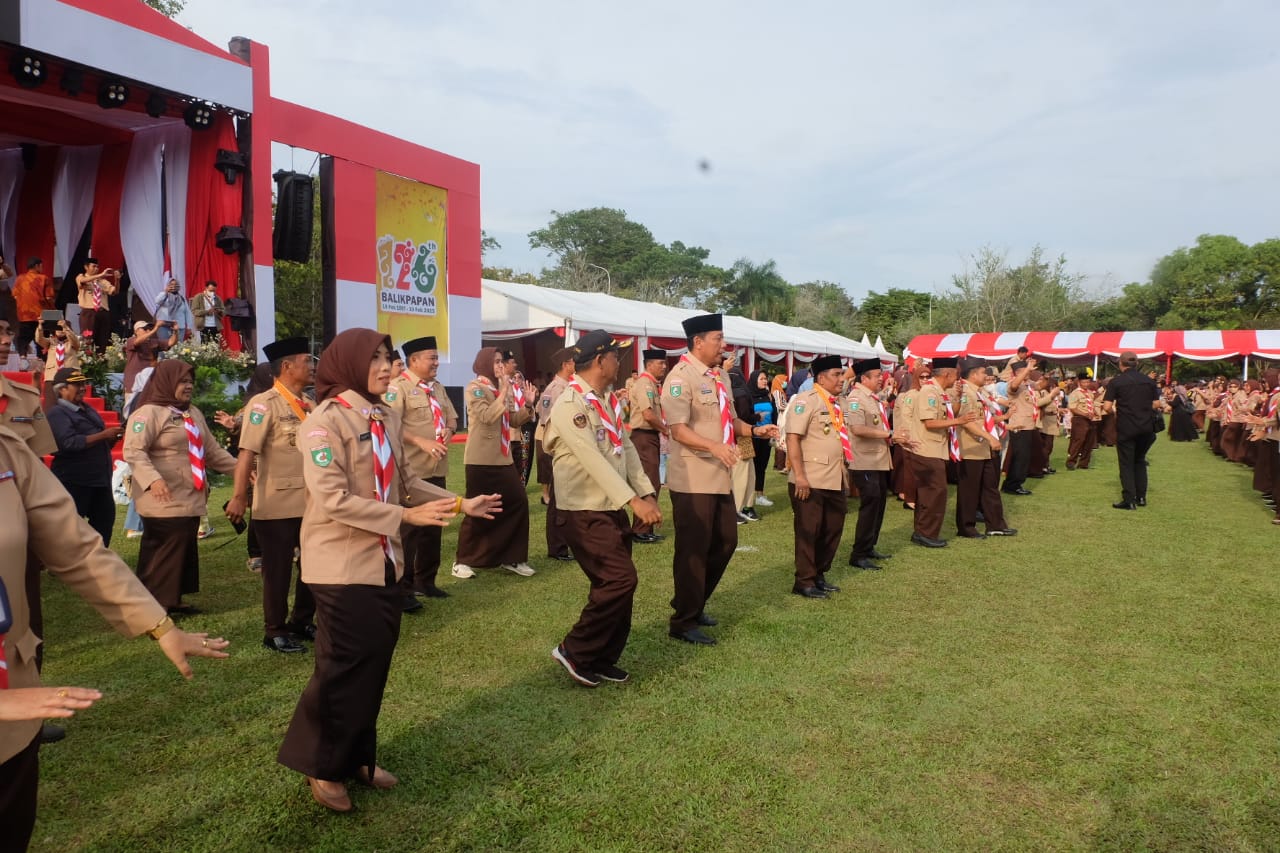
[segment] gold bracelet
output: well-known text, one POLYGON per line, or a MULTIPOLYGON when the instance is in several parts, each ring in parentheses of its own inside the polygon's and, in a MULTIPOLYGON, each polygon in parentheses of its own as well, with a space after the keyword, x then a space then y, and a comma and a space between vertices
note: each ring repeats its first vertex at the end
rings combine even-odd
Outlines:
POLYGON ((463 498, 457 495, 454 510, 455 513, 458 513, 462 511, 463 498))
POLYGON ((171 617, 167 615, 152 628, 145 632, 148 635, 154 640, 158 641, 163 636, 175 627, 175 625, 171 617))

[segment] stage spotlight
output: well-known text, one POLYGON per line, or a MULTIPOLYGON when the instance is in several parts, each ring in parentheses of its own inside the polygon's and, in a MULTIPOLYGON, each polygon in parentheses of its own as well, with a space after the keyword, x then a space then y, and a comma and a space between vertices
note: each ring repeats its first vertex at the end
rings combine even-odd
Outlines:
POLYGON ((97 95, 97 101, 100 107, 107 109, 118 108, 123 106, 128 102, 130 94, 129 86, 118 80, 104 80, 99 87, 97 95))
POLYGON ((24 88, 34 88, 43 84, 47 78, 48 69, 44 60, 34 53, 19 51, 13 54, 10 65, 10 69, 18 85, 24 88))
POLYGON ((239 175, 247 170, 247 158, 241 152, 222 149, 218 149, 215 160, 215 168, 223 173, 227 184, 234 185, 239 175))
POLYGON ((67 94, 72 97, 80 95, 84 87, 84 76, 82 71, 77 68, 69 67, 64 70, 59 84, 61 89, 67 94))
POLYGON ((235 226, 222 226, 215 238, 215 245, 227 255, 242 253, 250 248, 250 241, 242 228, 235 226))
POLYGON ((148 115, 153 118, 160 118, 167 112, 168 106, 167 100, 161 93, 154 92, 149 95, 145 105, 145 109, 148 115))
POLYGON ((213 106, 203 102, 194 102, 184 110, 183 117, 186 124, 193 130, 206 130, 212 126, 213 114, 213 106))

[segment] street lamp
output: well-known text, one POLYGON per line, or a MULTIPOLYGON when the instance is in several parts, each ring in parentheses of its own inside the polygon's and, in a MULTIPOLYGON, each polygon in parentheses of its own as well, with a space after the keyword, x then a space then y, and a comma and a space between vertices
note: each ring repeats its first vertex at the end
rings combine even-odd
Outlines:
POLYGON ((606 293, 611 295, 611 278, 609 270, 599 265, 588 263, 590 264, 585 265, 589 268, 593 268, 605 272, 606 276, 606 293))

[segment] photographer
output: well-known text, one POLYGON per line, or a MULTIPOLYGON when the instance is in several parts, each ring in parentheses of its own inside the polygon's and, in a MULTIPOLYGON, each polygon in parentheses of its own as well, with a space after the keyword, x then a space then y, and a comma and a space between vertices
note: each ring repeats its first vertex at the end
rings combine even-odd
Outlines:
POLYGON ((125 406, 133 397, 132 389, 136 376, 144 369, 156 366, 158 353, 171 348, 176 342, 176 337, 171 337, 166 341, 162 341, 157 338, 155 324, 139 321, 134 323, 134 334, 126 343, 124 349, 126 360, 123 377, 123 386, 126 390, 125 406))
POLYGON ((182 342, 189 338, 195 325, 195 320, 188 302, 180 293, 180 284, 176 278, 172 278, 167 282, 165 291, 157 300, 154 315, 157 327, 157 339, 161 342, 166 342, 172 339, 176 342, 182 342))
POLYGON ((42 320, 35 334, 35 342, 46 354, 44 381, 47 385, 54 381, 55 374, 65 368, 80 368, 81 344, 79 337, 72 332, 68 322, 60 317, 56 320, 48 319, 42 320))
POLYGON ((97 353, 104 352, 111 338, 111 317, 109 297, 117 293, 121 275, 119 271, 109 268, 100 271, 97 258, 85 259, 84 272, 76 277, 80 315, 80 334, 90 340, 97 353))
POLYGON ((58 446, 50 469, 74 500, 77 514, 87 519, 91 527, 101 535, 104 545, 110 547, 115 518, 115 505, 111 491, 112 464, 111 447, 124 433, 120 426, 107 427, 98 412, 83 403, 87 380, 77 368, 64 367, 52 376, 52 390, 57 400, 48 412, 47 419, 58 446))

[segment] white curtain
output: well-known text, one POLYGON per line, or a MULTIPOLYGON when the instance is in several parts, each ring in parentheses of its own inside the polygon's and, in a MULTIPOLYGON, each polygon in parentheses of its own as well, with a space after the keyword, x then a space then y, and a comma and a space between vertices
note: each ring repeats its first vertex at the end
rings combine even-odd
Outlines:
POLYGON ((149 312, 154 312, 157 299, 164 287, 164 253, 162 229, 162 203, 161 180, 162 151, 169 128, 161 126, 137 131, 132 139, 121 203, 121 243, 135 298, 141 300, 149 312))
POLYGON ((101 146, 64 146, 59 149, 52 192, 52 202, 55 236, 54 277, 61 277, 67 273, 76 248, 92 213, 101 146))
POLYGON ((25 271, 26 259, 17 258, 16 239, 17 212, 24 171, 20 148, 0 150, 0 250, 11 267, 17 272, 25 271))
POLYGON ((186 257, 187 209, 191 135, 192 131, 184 124, 176 124, 169 127, 164 141, 164 165, 165 207, 168 236, 169 268, 182 284, 184 297, 188 292, 192 283, 185 281, 187 272, 186 257))

